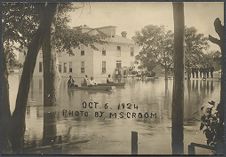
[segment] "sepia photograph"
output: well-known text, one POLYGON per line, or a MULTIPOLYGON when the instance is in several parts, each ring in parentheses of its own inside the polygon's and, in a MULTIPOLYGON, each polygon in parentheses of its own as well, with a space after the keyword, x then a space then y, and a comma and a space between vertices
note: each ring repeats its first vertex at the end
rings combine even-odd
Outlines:
POLYGON ((224 2, 60 2, 46 2, 37 3, 25 2, 0 2, 0 129, 0 155, 97 155, 224 155, 224 122, 225 84, 223 76, 225 71, 224 44, 224 2))

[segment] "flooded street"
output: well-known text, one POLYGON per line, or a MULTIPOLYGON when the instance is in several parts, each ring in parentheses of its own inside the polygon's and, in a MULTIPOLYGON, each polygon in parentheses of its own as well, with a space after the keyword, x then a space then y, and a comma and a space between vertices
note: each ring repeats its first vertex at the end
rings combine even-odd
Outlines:
MULTIPOLYGON (((57 106, 43 108, 43 79, 40 77, 34 77, 31 84, 26 115, 26 123, 25 142, 27 147, 31 146, 38 147, 41 143, 43 136, 48 139, 48 135, 55 135, 61 141, 69 144, 64 146, 60 152, 53 150, 50 153, 83 154, 131 154, 131 131, 138 131, 138 154, 171 154, 171 113, 172 91, 173 80, 171 78, 166 85, 164 78, 143 81, 130 78, 126 79, 125 87, 114 87, 111 92, 102 92, 82 90, 67 90, 67 80, 63 78, 58 84, 57 89, 57 106), (110 113, 115 113, 120 116, 120 112, 128 113, 136 113, 136 117, 129 116, 119 117, 109 117, 110 113), (95 109, 93 104, 90 108, 83 108, 84 103, 94 102, 98 103, 95 109), (104 116, 100 117, 96 117, 94 112, 104 112, 104 116), (133 104, 127 108, 118 105, 123 103, 128 103, 133 104), (146 112, 157 116, 144 118, 146 112), (142 114, 143 118, 138 118, 138 113, 142 114), (73 114, 65 114, 70 111, 73 111, 73 114), (88 116, 84 115, 88 112, 88 116)), ((184 131, 184 139, 185 153, 187 153, 187 147, 191 142, 206 143, 204 134, 199 129, 200 110, 201 106, 211 100, 219 102, 220 81, 217 79, 203 81, 198 79, 189 81, 185 80, 185 95, 184 118, 185 122, 184 131)), ((19 75, 14 74, 9 76, 10 90, 10 95, 11 111, 13 111, 19 82, 19 75)), ((197 153, 207 153, 209 151, 197 150, 197 153)))

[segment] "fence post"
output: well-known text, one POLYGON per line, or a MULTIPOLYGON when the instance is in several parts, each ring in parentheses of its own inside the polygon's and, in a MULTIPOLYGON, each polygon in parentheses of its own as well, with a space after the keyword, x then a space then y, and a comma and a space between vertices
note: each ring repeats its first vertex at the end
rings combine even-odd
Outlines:
POLYGON ((131 136, 131 154, 135 155, 138 154, 138 133, 134 131, 132 131, 131 136))

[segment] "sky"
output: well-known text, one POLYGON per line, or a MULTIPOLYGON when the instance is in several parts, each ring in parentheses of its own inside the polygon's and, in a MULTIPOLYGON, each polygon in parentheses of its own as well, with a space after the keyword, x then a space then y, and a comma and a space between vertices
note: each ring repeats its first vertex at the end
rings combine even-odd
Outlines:
MULTIPOLYGON (((69 14, 71 19, 70 26, 72 27, 82 25, 86 25, 92 28, 106 26, 110 25, 117 26, 116 34, 120 35, 122 31, 126 31, 129 38, 130 38, 134 35, 136 31, 140 31, 144 26, 152 24, 155 25, 165 25, 166 29, 173 30, 173 14, 172 3, 164 2, 91 2, 87 3, 75 3, 76 6, 81 6, 81 8, 74 11, 69 14)), ((190 26, 196 27, 199 33, 202 33, 206 36, 210 35, 218 37, 215 31, 213 23, 218 16, 223 23, 224 21, 224 7, 223 2, 186 2, 184 3, 185 19, 185 25, 190 26)), ((218 46, 210 43, 210 50, 219 50, 218 46)))

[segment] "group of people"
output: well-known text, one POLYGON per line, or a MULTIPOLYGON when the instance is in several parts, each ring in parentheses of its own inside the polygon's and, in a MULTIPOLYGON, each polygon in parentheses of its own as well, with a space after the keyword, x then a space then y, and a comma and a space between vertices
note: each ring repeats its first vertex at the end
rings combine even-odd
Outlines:
POLYGON ((92 86, 97 85, 97 84, 93 77, 90 77, 90 80, 86 74, 83 80, 82 86, 92 86))
POLYGON ((202 78, 209 78, 209 77, 213 78, 213 74, 214 70, 215 70, 213 66, 212 67, 208 67, 194 68, 195 67, 191 68, 191 70, 192 78, 196 78, 194 77, 199 78, 199 77, 202 78))
POLYGON ((122 77, 121 70, 122 69, 116 68, 115 71, 115 77, 118 79, 122 77))
MULTIPOLYGON (((93 86, 97 85, 97 84, 93 77, 90 77, 90 80, 86 74, 83 79, 82 86, 93 86)), ((74 87, 78 87, 78 86, 75 82, 71 75, 69 77, 68 83, 67 81, 68 88, 74 87)), ((106 83, 113 83, 113 81, 110 74, 109 74, 106 80, 106 83)))

